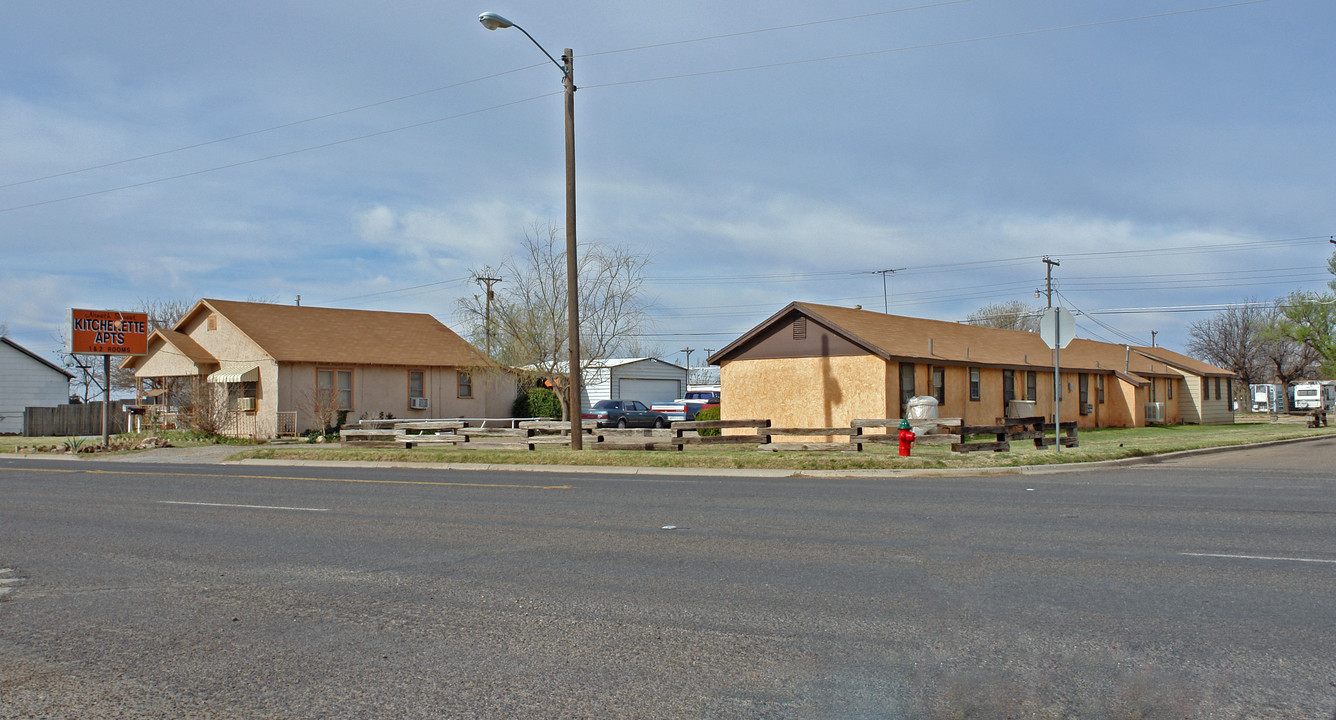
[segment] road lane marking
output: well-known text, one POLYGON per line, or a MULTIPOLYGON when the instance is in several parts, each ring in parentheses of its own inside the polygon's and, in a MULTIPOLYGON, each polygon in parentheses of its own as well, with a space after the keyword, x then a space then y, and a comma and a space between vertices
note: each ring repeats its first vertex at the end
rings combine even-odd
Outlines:
POLYGON ((272 506, 199 502, 179 501, 157 501, 162 504, 236 508, 281 510, 296 511, 329 512, 328 508, 312 508, 281 506, 272 506))
POLYGON ((149 472, 54 468, 23 468, 23 472, 76 473, 151 476, 194 477, 232 479, 258 479, 353 483, 464 487, 518 489, 559 490, 575 489, 573 485, 542 485, 452 482, 442 481, 416 481, 328 478, 293 476, 247 475, 170 472, 149 472))
POLYGON ((1180 552, 1179 556, 1211 558, 1236 559, 1274 561, 1280 561, 1310 563, 1331 564, 1336 564, 1336 560, 1330 559, 1299 558, 1291 557, 1258 556, 1230 554, 1198 553, 1180 552))

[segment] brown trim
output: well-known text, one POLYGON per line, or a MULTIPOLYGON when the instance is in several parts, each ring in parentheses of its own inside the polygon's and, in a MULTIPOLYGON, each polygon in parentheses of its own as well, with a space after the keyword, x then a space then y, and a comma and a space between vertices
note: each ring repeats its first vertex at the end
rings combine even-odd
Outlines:
POLYGON ((338 382, 339 373, 347 372, 349 379, 348 396, 348 406, 344 407, 340 401, 337 408, 338 411, 353 411, 355 407, 355 375, 354 368, 330 366, 326 367, 316 366, 316 392, 321 393, 320 378, 320 372, 332 372, 331 378, 336 401, 340 400, 342 392, 338 382))

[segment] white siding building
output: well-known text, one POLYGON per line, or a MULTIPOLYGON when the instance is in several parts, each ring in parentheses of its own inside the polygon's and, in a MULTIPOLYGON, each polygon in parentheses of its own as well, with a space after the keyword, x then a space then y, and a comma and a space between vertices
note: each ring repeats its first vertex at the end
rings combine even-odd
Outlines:
POLYGON ((597 366, 587 369, 582 379, 581 396, 582 408, 587 409, 600 400, 637 400, 647 405, 662 402, 669 402, 682 397, 687 387, 687 368, 653 358, 606 359, 597 366))
POLYGON ((19 345, 6 337, 0 337, 0 434, 22 433, 25 407, 50 407, 69 403, 69 382, 73 376, 62 368, 19 345))

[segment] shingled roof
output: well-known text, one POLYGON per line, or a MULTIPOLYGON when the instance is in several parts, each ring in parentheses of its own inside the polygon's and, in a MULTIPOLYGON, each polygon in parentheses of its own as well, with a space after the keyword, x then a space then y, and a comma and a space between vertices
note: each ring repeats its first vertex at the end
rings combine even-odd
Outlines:
MULTIPOLYGON (((766 336, 777 326, 791 322, 798 316, 805 316, 872 354, 887 360, 902 360, 1034 369, 1051 368, 1052 353, 1037 333, 886 314, 854 308, 794 302, 711 356, 708 362, 715 364, 725 361, 766 336)), ((1232 376, 1231 372, 1157 348, 1140 348, 1075 338, 1059 355, 1063 370, 1101 372, 1138 376, 1128 379, 1138 383, 1146 376, 1180 376, 1171 365, 1199 375, 1232 376)))
POLYGON ((276 361, 350 365, 383 365, 437 367, 472 367, 493 366, 494 362, 429 314, 360 310, 202 299, 178 321, 173 330, 179 331, 201 313, 214 312, 233 325, 276 361))

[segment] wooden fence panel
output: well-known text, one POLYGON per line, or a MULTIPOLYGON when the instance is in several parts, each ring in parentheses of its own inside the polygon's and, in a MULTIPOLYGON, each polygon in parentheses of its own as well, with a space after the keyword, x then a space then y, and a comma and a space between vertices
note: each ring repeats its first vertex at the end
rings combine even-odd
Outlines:
MULTIPOLYGON (((24 412, 24 436, 33 437, 101 436, 102 432, 102 401, 80 404, 71 404, 52 407, 27 407, 24 412)), ((111 434, 126 433, 126 414, 123 407, 131 402, 127 400, 115 400, 108 409, 108 427, 111 434)))

